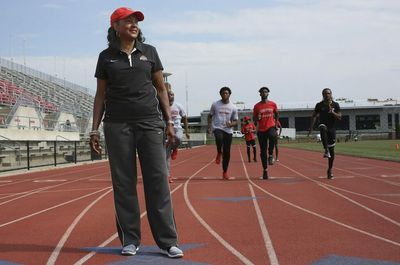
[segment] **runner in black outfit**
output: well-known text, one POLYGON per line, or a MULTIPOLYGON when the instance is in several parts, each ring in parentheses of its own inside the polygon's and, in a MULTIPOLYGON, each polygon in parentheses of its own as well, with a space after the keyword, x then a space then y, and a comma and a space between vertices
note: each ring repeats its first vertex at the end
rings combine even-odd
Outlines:
POLYGON ((325 88, 322 92, 323 97, 322 101, 316 104, 314 111, 311 118, 311 124, 309 130, 309 136, 311 134, 315 123, 318 117, 319 117, 318 127, 320 132, 322 142, 325 152, 323 157, 328 158, 328 162, 327 179, 333 179, 332 168, 335 155, 334 149, 336 140, 336 130, 335 126, 336 120, 341 120, 341 114, 340 107, 338 103, 332 100, 332 93, 329 88, 325 88))

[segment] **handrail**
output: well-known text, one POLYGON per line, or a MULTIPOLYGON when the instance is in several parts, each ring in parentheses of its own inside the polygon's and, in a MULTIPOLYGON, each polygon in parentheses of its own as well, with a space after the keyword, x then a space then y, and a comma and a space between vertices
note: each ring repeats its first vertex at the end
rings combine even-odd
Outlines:
MULTIPOLYGON (((14 144, 18 146, 19 150, 20 148, 20 144, 9 138, 2 135, 0 135, 0 137, 8 141, 14 142, 14 144)), ((7 144, 1 143, 1 144, 15 150, 18 148, 14 148, 14 147, 7 144)))
POLYGON ((74 141, 72 140, 67 138, 60 135, 57 135, 56 138, 55 142, 56 141, 58 141, 57 138, 62 138, 68 141, 74 141))

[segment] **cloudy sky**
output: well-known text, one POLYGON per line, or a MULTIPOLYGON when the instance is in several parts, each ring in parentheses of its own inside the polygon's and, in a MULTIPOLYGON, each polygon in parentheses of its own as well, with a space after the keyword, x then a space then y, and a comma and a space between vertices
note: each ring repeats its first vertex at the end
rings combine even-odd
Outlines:
POLYGON ((182 103, 191 115, 199 115, 202 110, 209 109, 211 103, 219 98, 218 91, 223 86, 228 86, 234 91, 230 99, 234 102, 244 102, 244 107, 251 108, 259 100, 258 89, 263 85, 271 88, 270 98, 283 108, 297 104, 314 103, 321 99, 321 90, 325 87, 330 87, 335 97, 362 100, 369 98, 385 99, 389 98, 400 99, 400 0, 231 0, 173 0, 165 1, 139 0, 135 1, 101 0, 15 0, 2 1, 0 13, 0 56, 95 90, 96 81, 93 76, 98 54, 102 50, 106 48, 106 33, 109 26, 109 16, 116 7, 125 6, 140 10, 145 14, 145 19, 140 25, 148 43, 156 47, 162 60, 166 72, 173 73, 169 78, 176 95, 176 100, 182 103))

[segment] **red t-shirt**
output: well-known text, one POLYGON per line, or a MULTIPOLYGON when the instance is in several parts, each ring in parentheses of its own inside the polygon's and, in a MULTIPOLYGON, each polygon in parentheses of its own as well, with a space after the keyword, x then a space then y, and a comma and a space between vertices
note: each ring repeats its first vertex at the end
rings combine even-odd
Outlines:
POLYGON ((253 111, 253 116, 257 121, 258 119, 258 131, 263 132, 267 131, 270 128, 275 126, 275 116, 274 114, 278 112, 278 109, 276 103, 272 101, 268 100, 266 103, 262 101, 259 102, 254 106, 253 111))
POLYGON ((242 128, 242 132, 245 136, 245 140, 248 141, 254 140, 255 138, 254 132, 256 129, 254 123, 250 122, 248 124, 244 124, 242 128))

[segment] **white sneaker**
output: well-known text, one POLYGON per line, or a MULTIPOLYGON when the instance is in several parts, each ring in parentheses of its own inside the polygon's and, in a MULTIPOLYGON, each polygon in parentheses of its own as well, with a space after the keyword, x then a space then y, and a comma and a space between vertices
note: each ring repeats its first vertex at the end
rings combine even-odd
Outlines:
POLYGON ((173 246, 169 248, 164 250, 165 249, 161 249, 161 253, 168 256, 168 257, 173 258, 180 258, 184 256, 184 255, 183 251, 176 246, 173 246))
POLYGON ((139 249, 139 247, 137 247, 133 244, 129 244, 131 245, 124 246, 122 249, 121 254, 123 255, 132 256, 136 254, 136 253, 139 249))

